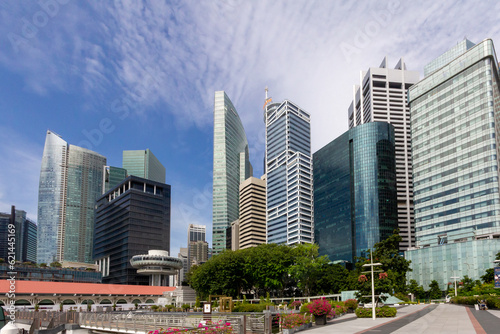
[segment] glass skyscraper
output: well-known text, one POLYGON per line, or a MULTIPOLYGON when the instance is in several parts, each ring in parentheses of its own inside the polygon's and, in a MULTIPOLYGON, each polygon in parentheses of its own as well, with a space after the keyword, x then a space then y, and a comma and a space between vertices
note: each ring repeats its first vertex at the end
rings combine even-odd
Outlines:
POLYGON ((127 169, 111 166, 104 166, 103 171, 103 187, 102 194, 106 193, 107 192, 115 187, 124 180, 127 176, 127 169))
POLYGON ((266 196, 267 200, 266 208, 267 220, 267 243, 289 244, 306 243, 314 243, 313 194, 312 165, 310 138, 310 115, 291 101, 286 100, 281 103, 274 103, 266 104, 264 118, 266 129, 266 151, 265 161, 267 180, 266 196))
POLYGON ((417 249, 406 252, 406 257, 412 261, 413 271, 408 275, 425 286, 435 279, 444 287, 452 276, 468 276, 478 280, 491 265, 496 252, 500 247, 500 200, 499 165, 500 111, 499 68, 492 41, 488 39, 474 46, 470 41, 465 40, 435 60, 427 68, 427 76, 409 89, 412 131, 416 241, 417 249))
POLYGON ((122 167, 127 171, 128 175, 132 175, 162 183, 165 183, 166 179, 166 169, 148 148, 145 150, 129 150, 123 151, 123 156, 122 167))
POLYGON ((226 249, 226 231, 233 221, 237 220, 239 216, 239 184, 245 180, 253 174, 253 170, 249 160, 248 144, 244 128, 233 104, 224 91, 215 91, 214 112, 214 142, 213 175, 213 254, 215 255, 226 249))
POLYGON ((328 255, 331 261, 354 263, 354 257, 369 256, 369 250, 377 243, 392 235, 397 226, 397 198, 394 127, 390 123, 380 122, 371 122, 354 127, 313 154, 314 178, 314 199, 315 241, 319 246, 320 255, 328 255))
POLYGON ((92 263, 92 243, 94 228, 94 208, 96 199, 100 196, 102 190, 103 168, 106 163, 106 158, 98 153, 76 146, 70 145, 55 133, 48 131, 46 138, 42 161, 40 176, 38 206, 38 226, 37 263, 50 263, 54 261, 67 261, 92 263))
POLYGON ((27 218, 26 212, 22 210, 17 210, 12 205, 10 214, 4 213, 0 213, 0 257, 7 261, 9 253, 9 244, 8 240, 9 234, 9 224, 15 225, 15 260, 22 262, 36 262, 37 252, 37 226, 34 222, 27 218))
POLYGON ((349 128, 370 122, 389 122, 394 126, 395 132, 396 168, 397 178, 398 212, 398 222, 399 232, 402 239, 399 246, 401 252, 415 245, 413 194, 410 124, 410 112, 407 100, 407 90, 419 80, 419 71, 408 71, 402 57, 393 69, 389 68, 386 56, 379 67, 373 67, 361 72, 359 85, 354 85, 353 101, 348 109, 349 128))

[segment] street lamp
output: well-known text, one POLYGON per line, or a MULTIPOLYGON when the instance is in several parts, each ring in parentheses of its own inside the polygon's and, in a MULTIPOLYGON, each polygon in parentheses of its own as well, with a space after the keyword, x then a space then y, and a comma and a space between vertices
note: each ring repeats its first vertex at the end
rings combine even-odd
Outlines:
POLYGON ((455 293, 455 298, 457 295, 457 283, 456 279, 460 278, 455 276, 453 277, 451 277, 449 278, 454 279, 455 293))
POLYGON ((379 266, 383 264, 379 263, 373 263, 373 255, 371 249, 370 251, 370 255, 371 259, 370 264, 364 264, 363 267, 371 267, 371 284, 372 296, 371 294, 372 300, 372 319, 375 320, 376 318, 375 305, 375 301, 374 282, 374 266, 379 266))

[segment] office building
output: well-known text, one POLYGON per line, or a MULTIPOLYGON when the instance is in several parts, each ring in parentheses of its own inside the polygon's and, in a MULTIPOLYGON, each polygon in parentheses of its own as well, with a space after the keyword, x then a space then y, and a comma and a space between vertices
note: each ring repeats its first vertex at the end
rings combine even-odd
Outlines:
POLYGON ((328 255, 330 260, 353 264, 356 257, 369 257, 369 250, 377 243, 392 235, 397 226, 397 198, 394 127, 390 123, 380 122, 371 122, 354 127, 313 154, 314 178, 314 195, 315 241, 319 246, 320 255, 328 255))
POLYGON ((206 226, 204 225, 189 224, 188 229, 188 272, 190 268, 193 261, 199 263, 200 261, 204 263, 208 260, 208 245, 206 248, 206 253, 200 253, 206 247, 202 246, 206 241, 206 226))
POLYGON ((200 240, 198 241, 190 242, 188 251, 190 256, 189 261, 189 266, 190 270, 193 265, 199 265, 204 263, 208 261, 208 243, 205 241, 200 240))
POLYGON ((492 41, 487 39, 475 45, 466 39, 426 66, 426 77, 409 89, 413 154, 416 249, 405 252, 406 258, 412 261, 413 271, 408 274, 409 279, 415 279, 425 287, 433 280, 437 280, 443 289, 451 277, 467 275, 474 279, 480 279, 486 269, 491 267, 494 256, 500 248, 500 208, 499 177, 500 99, 498 63, 492 41))
POLYGON ((266 181, 251 176, 240 185, 240 216, 238 226, 238 249, 243 249, 260 245, 266 243, 266 181))
POLYGON ((240 227, 239 220, 235 220, 231 224, 230 230, 231 229, 230 235, 231 237, 228 242, 230 243, 230 249, 229 247, 227 248, 234 251, 240 249, 240 242, 239 235, 240 227))
POLYGON ((111 166, 104 166, 103 169, 103 185, 102 194, 107 193, 110 189, 114 188, 127 177, 127 169, 111 166))
POLYGON ((214 112, 214 146, 213 169, 213 232, 212 236, 213 254, 217 255, 226 248, 226 232, 232 222, 239 218, 239 184, 252 175, 253 171, 249 159, 247 138, 243 126, 234 106, 229 98, 224 91, 215 91, 214 112))
POLYGON ((267 179, 266 198, 267 229, 266 233, 267 243, 290 244, 310 243, 314 242, 313 209, 313 196, 312 163, 310 139, 310 115, 288 99, 280 103, 273 103, 266 97, 264 119, 266 127, 266 146, 265 159, 267 179))
POLYGON ((38 229, 37 262, 46 263, 66 261, 92 263, 92 244, 94 229, 94 208, 96 199, 102 194, 103 167, 106 163, 106 157, 90 150, 69 144, 58 135, 51 131, 47 131, 41 166, 38 202, 38 229))
POLYGON ((187 276, 186 276, 189 271, 188 250, 187 246, 186 248, 181 247, 179 253, 178 252, 178 257, 182 262, 183 266, 182 267, 179 271, 177 280, 178 284, 176 285, 182 285, 182 282, 186 280, 187 276))
POLYGON ((147 254, 149 250, 157 250, 170 251, 170 232, 171 190, 169 185, 133 176, 129 176, 118 185, 105 194, 98 198, 96 205, 94 251, 94 259, 103 275, 103 283, 118 284, 149 285, 149 278, 138 273, 129 262, 134 255, 147 254))
POLYGON ((0 257, 6 261, 7 261, 13 247, 15 260, 21 262, 36 262, 37 248, 37 225, 27 217, 26 212, 22 210, 16 210, 12 205, 10 214, 6 213, 0 213, 0 257), (9 238, 14 238, 14 241, 10 241, 9 238))
POLYGON ((348 112, 349 128, 371 122, 387 122, 393 124, 395 131, 395 138, 398 208, 398 222, 399 232, 402 239, 400 246, 401 251, 415 246, 414 225, 413 194, 410 124, 410 112, 407 100, 407 90, 419 80, 419 71, 408 71, 402 57, 394 69, 389 68, 386 56, 380 66, 371 68, 360 73, 360 84, 354 86, 353 95, 353 101, 350 105, 348 112))
POLYGON ((149 149, 144 150, 127 150, 123 151, 123 156, 122 167, 126 170, 128 175, 131 175, 161 183, 165 183, 166 177, 166 170, 165 168, 149 149))

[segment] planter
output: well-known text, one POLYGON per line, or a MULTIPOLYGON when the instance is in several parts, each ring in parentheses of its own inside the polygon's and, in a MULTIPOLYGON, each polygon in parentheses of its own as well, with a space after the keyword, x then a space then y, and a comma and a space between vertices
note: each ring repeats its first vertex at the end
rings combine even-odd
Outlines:
POLYGON ((327 320, 326 315, 322 315, 320 316, 315 316, 315 324, 318 325, 325 325, 327 320))
POLYGON ((283 329, 283 334, 294 334, 295 331, 294 328, 290 328, 292 329, 283 329))

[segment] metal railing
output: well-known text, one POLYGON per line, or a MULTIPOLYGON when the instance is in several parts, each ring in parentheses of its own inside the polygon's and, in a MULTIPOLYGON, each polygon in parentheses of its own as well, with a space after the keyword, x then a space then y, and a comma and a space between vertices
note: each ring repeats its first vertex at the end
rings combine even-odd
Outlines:
MULTIPOLYGON (((172 315, 164 313, 136 313, 130 312, 128 313, 81 313, 79 319, 79 325, 84 328, 97 330, 112 331, 127 333, 146 334, 155 330, 171 328, 181 328, 189 330, 197 330, 200 323, 205 319, 203 315, 182 314, 172 315)), ((237 334, 245 334, 245 330, 244 316, 236 315, 212 315, 210 320, 215 323, 220 321, 224 323, 229 322, 237 334)))
POLYGON ((16 320, 27 320, 31 323, 33 320, 37 319, 41 324, 46 322, 51 323, 55 326, 62 324, 67 324, 71 323, 75 324, 78 323, 79 315, 80 313, 73 311, 66 312, 50 311, 28 311, 20 310, 16 312, 16 320))

